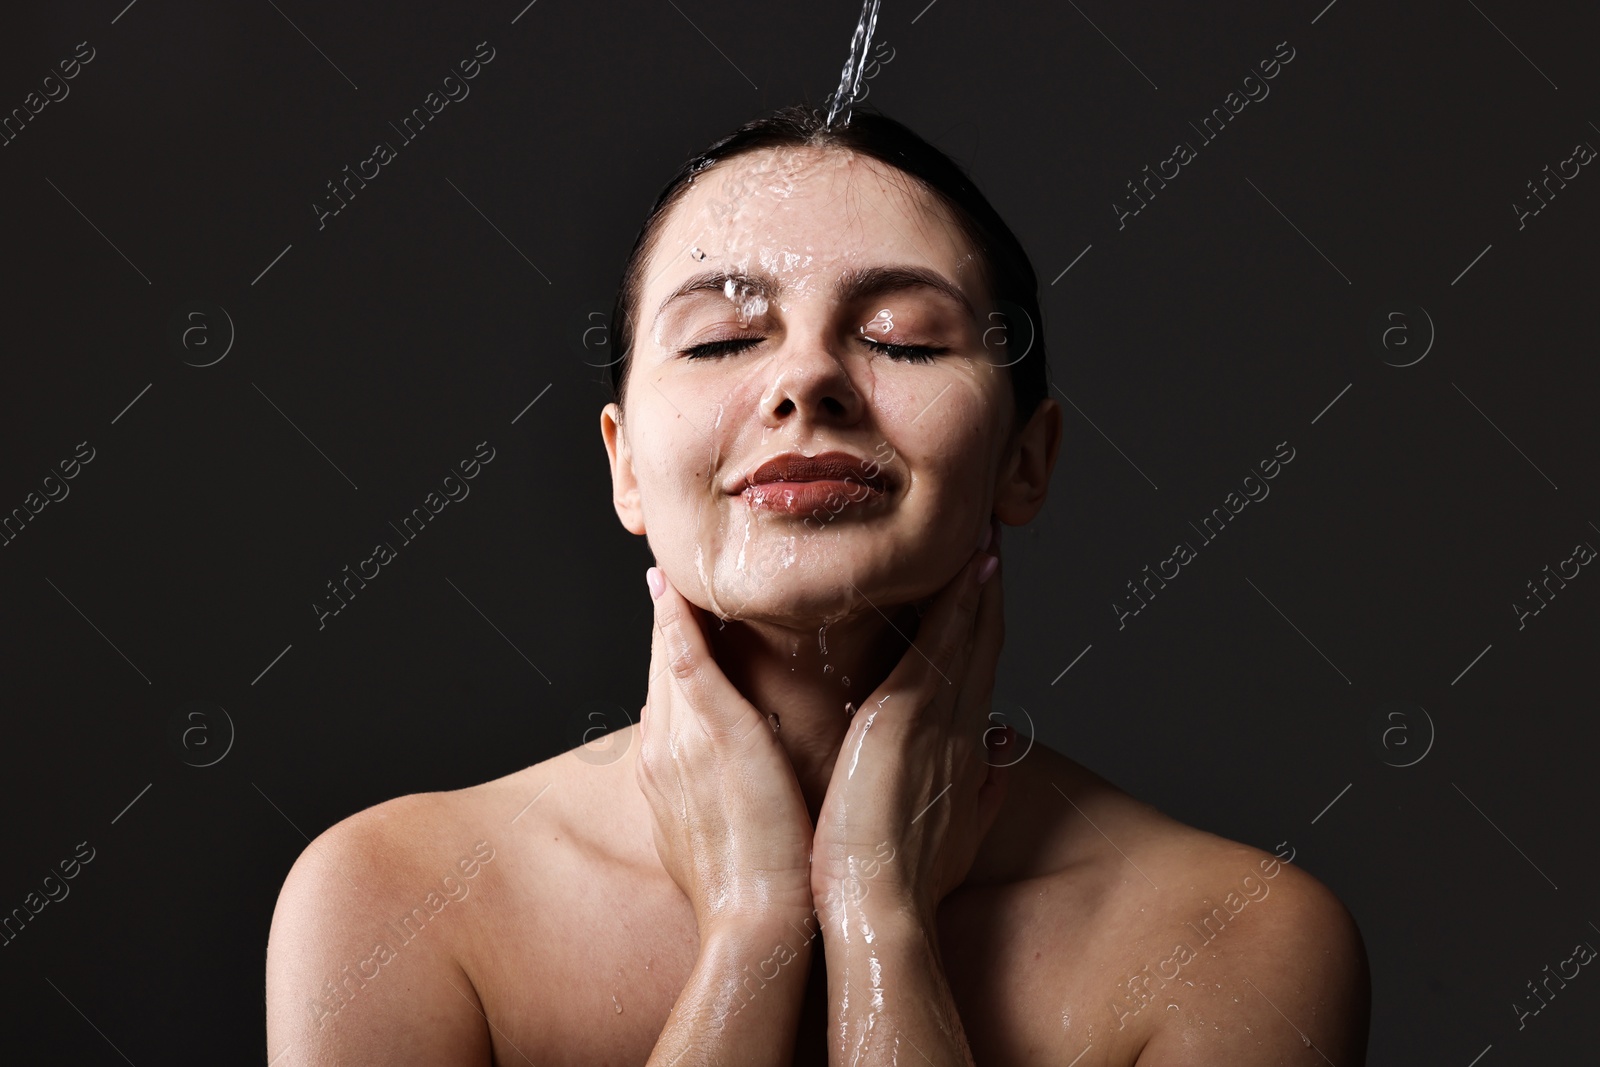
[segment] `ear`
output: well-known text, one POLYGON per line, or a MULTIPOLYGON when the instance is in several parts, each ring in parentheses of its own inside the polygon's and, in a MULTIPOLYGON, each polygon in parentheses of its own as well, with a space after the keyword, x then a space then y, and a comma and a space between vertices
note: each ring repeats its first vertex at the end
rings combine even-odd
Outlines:
POLYGON ((1043 506, 1056 460, 1062 432, 1062 413, 1058 403, 1048 397, 1041 400, 1028 422, 1018 433, 1007 458, 1003 462, 996 484, 994 512, 1007 525, 1022 525, 1032 520, 1043 506))
POLYGON ((608 403, 601 412, 601 430, 610 463, 613 486, 613 505, 622 524, 631 534, 642 535, 646 533, 639 498, 639 491, 627 438, 621 427, 622 412, 615 403, 608 403))

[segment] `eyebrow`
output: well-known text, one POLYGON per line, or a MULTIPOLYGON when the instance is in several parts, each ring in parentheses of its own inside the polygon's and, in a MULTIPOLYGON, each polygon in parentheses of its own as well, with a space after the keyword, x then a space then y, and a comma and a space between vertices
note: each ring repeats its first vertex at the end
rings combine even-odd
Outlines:
MULTIPOLYGON (((930 269, 908 265, 892 265, 860 268, 844 272, 835 284, 835 293, 842 302, 852 302, 868 297, 919 288, 927 288, 941 293, 959 305, 972 320, 977 317, 971 301, 957 286, 942 275, 930 269)), ((749 273, 712 270, 696 274, 687 279, 662 301, 657 314, 658 318, 673 302, 697 292, 724 292, 726 283, 730 281, 770 300, 782 287, 775 277, 765 272, 749 273)))

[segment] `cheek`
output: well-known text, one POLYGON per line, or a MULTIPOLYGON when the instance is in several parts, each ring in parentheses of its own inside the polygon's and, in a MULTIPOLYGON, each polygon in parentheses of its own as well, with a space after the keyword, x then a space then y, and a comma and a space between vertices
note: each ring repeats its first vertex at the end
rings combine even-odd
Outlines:
POLYGON ((910 413, 890 424, 900 426, 901 449, 915 479, 919 474, 943 506, 961 506, 963 501, 974 504, 985 498, 992 487, 992 469, 1002 427, 997 398, 966 375, 943 383, 931 399, 919 397, 906 406, 910 413))
POLYGON ((679 417, 668 405, 660 405, 665 411, 651 410, 649 419, 637 418, 630 439, 634 473, 639 494, 639 502, 647 530, 654 536, 670 535, 692 523, 694 505, 704 500, 710 480, 709 450, 687 417, 679 417))

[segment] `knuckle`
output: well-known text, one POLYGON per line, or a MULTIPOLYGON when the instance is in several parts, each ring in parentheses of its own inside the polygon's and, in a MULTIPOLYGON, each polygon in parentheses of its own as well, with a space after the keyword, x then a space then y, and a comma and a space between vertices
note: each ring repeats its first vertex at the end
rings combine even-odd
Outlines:
POLYGON ((683 682, 692 679, 696 673, 696 666, 693 654, 686 645, 679 644, 669 652, 668 667, 673 676, 683 682))
POLYGON ((688 681, 696 675, 697 667, 693 649, 683 629, 683 618, 675 609, 663 615, 661 622, 661 635, 668 669, 675 678, 681 681, 688 681))
MULTIPOLYGON (((954 635, 947 634, 940 637, 933 648, 930 658, 933 664, 941 671, 946 672, 958 662, 961 656, 962 648, 960 639, 954 635)), ((936 682, 941 680, 937 674, 931 674, 932 680, 936 682)))

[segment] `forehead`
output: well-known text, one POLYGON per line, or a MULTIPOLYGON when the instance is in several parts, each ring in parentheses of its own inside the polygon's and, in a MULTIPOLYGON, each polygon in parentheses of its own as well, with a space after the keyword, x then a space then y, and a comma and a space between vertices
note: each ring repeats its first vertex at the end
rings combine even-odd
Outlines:
POLYGON ((805 147, 766 148, 724 160, 700 173, 663 221, 645 273, 641 310, 647 321, 663 299, 688 275, 711 268, 780 274, 790 288, 824 287, 842 273, 884 263, 910 264, 939 273, 969 294, 975 293, 979 273, 976 258, 948 208, 916 179, 905 172, 845 147, 805 147))

